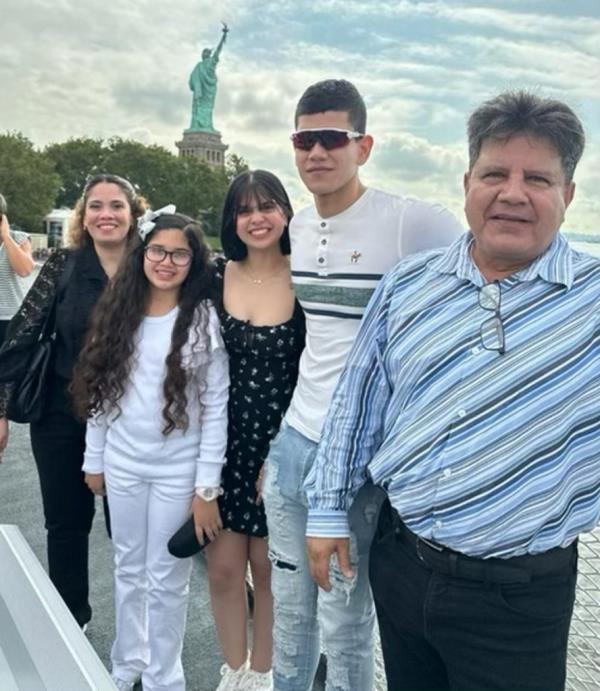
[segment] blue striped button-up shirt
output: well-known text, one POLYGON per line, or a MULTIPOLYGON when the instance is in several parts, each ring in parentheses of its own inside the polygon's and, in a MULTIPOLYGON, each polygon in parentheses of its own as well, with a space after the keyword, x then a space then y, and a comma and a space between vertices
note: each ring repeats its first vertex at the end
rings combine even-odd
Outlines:
POLYGON ((306 483, 309 506, 308 536, 347 536, 346 512, 367 475, 386 488, 392 504, 412 532, 469 555, 508 557, 569 545, 580 533, 596 526, 600 518, 600 260, 573 250, 559 233, 547 251, 524 269, 501 281, 501 316, 504 328, 506 353, 483 349, 481 326, 492 315, 479 305, 478 292, 485 281, 470 258, 471 234, 464 235, 448 249, 422 253, 403 261, 384 277, 368 307, 328 415, 315 463, 306 483))

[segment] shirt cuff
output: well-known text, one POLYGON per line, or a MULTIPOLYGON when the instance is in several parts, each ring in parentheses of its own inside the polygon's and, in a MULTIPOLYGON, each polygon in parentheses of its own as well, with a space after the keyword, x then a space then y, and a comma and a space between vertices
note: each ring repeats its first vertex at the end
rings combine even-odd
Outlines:
POLYGON ((322 510, 309 510, 306 531, 306 537, 349 537, 350 533, 346 511, 322 510))
POLYGON ((84 462, 82 468, 82 472, 90 474, 100 474, 104 472, 104 466, 103 457, 100 453, 99 455, 93 454, 84 454, 84 462))
POLYGON ((205 462, 197 463, 197 468, 195 482, 195 487, 219 487, 221 483, 221 474, 223 462, 209 463, 205 462))

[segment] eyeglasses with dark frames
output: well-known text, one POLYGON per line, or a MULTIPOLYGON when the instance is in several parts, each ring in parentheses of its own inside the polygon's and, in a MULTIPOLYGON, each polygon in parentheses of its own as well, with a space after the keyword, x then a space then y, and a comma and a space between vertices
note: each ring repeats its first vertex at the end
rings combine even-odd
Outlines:
POLYGON ((499 281, 493 281, 480 288, 478 294, 479 306, 486 311, 494 312, 492 316, 484 320, 480 327, 480 339, 483 348, 489 351, 496 351, 501 355, 505 354, 505 332, 500 310, 501 306, 501 287, 499 281))
POLYGON ((178 249, 171 251, 166 250, 162 245, 150 244, 144 248, 144 253, 147 259, 153 263, 160 263, 168 257, 170 257, 172 264, 179 267, 183 267, 187 266, 191 263, 193 255, 190 251, 182 249, 178 249))

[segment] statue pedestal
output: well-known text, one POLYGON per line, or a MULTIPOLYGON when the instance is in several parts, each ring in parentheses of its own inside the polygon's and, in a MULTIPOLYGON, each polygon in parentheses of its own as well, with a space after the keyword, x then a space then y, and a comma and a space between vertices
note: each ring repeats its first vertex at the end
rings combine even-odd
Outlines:
POLYGON ((175 143, 180 152, 180 156, 195 156, 205 161, 211 166, 220 168, 224 167, 225 161, 225 153, 229 146, 222 143, 221 133, 215 132, 210 132, 186 130, 183 133, 183 139, 175 143))

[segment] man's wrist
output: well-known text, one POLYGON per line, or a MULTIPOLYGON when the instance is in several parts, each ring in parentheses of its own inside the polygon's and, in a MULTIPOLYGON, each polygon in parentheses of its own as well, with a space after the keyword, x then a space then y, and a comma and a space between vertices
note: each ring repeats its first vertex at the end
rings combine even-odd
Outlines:
POLYGON ((307 537, 347 538, 350 534, 347 515, 347 511, 319 510, 309 510, 306 531, 305 533, 307 537))

